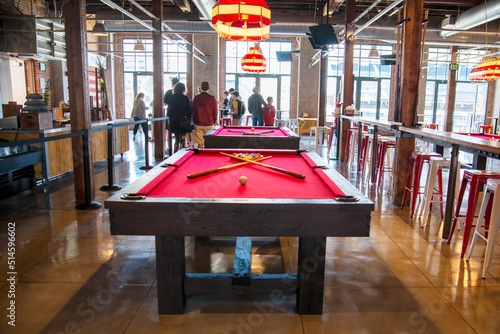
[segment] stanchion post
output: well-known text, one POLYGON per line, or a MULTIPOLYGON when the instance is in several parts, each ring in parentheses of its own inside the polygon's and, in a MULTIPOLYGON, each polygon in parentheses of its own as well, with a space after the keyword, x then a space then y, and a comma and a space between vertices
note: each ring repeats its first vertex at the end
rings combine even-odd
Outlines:
POLYGON ((89 142, 89 129, 83 129, 82 141, 83 157, 84 181, 85 198, 85 202, 76 205, 75 208, 81 210, 87 210, 100 208, 102 205, 96 201, 92 201, 91 192, 90 177, 92 177, 90 174, 90 167, 89 142))
POLYGON ((112 124, 107 124, 112 127, 107 129, 107 137, 108 143, 107 147, 108 151, 108 155, 107 159, 108 165, 108 184, 101 186, 100 189, 104 191, 109 191, 118 190, 122 188, 121 186, 114 184, 113 183, 114 178, 113 173, 113 164, 114 160, 113 149, 113 129, 112 124))
POLYGON ((149 165, 149 134, 148 130, 149 124, 149 119, 146 119, 146 125, 144 133, 145 137, 145 141, 144 139, 145 145, 145 165, 139 168, 142 170, 148 170, 152 168, 153 167, 149 165))

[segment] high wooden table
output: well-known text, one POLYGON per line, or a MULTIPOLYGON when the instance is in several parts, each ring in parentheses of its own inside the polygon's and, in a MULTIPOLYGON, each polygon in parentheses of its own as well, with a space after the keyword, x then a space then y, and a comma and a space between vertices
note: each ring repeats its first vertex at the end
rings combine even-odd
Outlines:
POLYGON ((375 205, 337 172, 325 164, 324 160, 315 153, 292 150, 267 150, 211 149, 189 150, 183 149, 107 200, 104 205, 109 209, 111 234, 116 235, 154 235, 156 239, 156 249, 158 297, 158 309, 161 314, 183 314, 186 295, 190 293, 271 293, 296 294, 296 312, 303 314, 321 314, 323 302, 326 238, 330 236, 369 236, 371 212, 375 205), (185 273, 184 236, 237 236, 233 274, 185 273), (298 262, 297 274, 251 274, 251 245, 250 236, 262 236, 299 237, 298 262), (270 156, 264 163, 305 175, 303 179, 284 174, 261 166, 249 164, 196 178, 188 179, 190 174, 230 165, 237 163, 221 153, 250 152, 270 156), (241 186, 237 179, 244 174, 248 179, 248 183, 241 186), (355 196, 357 201, 347 202, 347 195, 355 196))
MULTIPOLYGON (((416 128, 400 127, 401 136, 415 137, 427 142, 433 143, 441 147, 451 147, 451 152, 450 175, 456 175, 458 168, 458 157, 459 151, 462 151, 474 154, 476 162, 480 156, 482 159, 489 158, 500 159, 500 142, 483 139, 478 137, 455 133, 429 129, 425 128, 421 129, 416 128)), ((454 198, 456 183, 456 177, 449 177, 447 194, 446 209, 443 225, 443 229, 442 238, 447 239, 449 235, 451 227, 451 223, 453 216, 453 200, 448 200, 454 198)))

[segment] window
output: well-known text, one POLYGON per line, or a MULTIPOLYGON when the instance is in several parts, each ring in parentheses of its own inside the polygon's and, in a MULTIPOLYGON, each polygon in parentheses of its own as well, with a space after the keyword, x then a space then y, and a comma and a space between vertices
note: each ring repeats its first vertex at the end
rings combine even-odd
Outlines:
MULTIPOLYGON (((353 73, 354 71, 355 81, 353 101, 358 111, 362 112, 363 116, 386 120, 388 119, 388 104, 390 99, 391 65, 381 65, 380 57, 369 57, 370 51, 375 50, 381 55, 387 55, 392 54, 394 48, 390 45, 380 45, 363 44, 354 46, 353 73)), ((343 75, 344 47, 341 46, 329 52, 327 72, 327 101, 326 122, 333 122, 334 119, 332 115, 337 102, 338 94, 342 90, 341 83, 341 79, 343 75)))
MULTIPOLYGON (((148 106, 152 99, 153 95, 152 86, 153 66, 152 53, 152 39, 123 38, 123 49, 124 91, 125 111, 125 117, 129 118, 131 114, 133 101, 138 92, 145 92, 145 101, 148 106), (134 47, 137 42, 142 43, 145 47, 145 51, 134 51, 134 47)), ((164 57, 164 90, 170 88, 170 79, 177 76, 182 81, 186 82, 187 70, 187 51, 174 42, 168 41, 164 41, 163 45, 164 57)))
POLYGON ((226 70, 225 85, 226 89, 235 88, 240 94, 240 99, 246 101, 251 94, 253 86, 261 87, 261 94, 264 98, 273 95, 274 103, 277 110, 282 110, 281 117, 286 118, 290 110, 291 98, 291 76, 292 62, 278 62, 276 51, 292 51, 292 41, 267 41, 259 43, 261 51, 267 62, 266 71, 258 74, 243 71, 241 67, 241 60, 245 54, 249 52, 254 43, 248 42, 244 42, 226 41, 226 70))

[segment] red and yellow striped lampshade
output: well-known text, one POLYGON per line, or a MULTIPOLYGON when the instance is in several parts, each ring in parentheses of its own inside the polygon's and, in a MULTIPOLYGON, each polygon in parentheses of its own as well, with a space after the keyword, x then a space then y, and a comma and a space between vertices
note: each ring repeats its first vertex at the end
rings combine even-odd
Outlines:
POLYGON ((271 11, 264 0, 248 0, 244 1, 232 0, 218 0, 212 10, 212 24, 214 28, 222 38, 237 41, 256 41, 265 40, 269 39, 271 11))
POLYGON ((478 81, 489 81, 496 80, 500 79, 500 58, 491 58, 493 59, 484 60, 479 63, 469 74, 469 80, 478 81))
POLYGON ((250 48, 250 52, 248 53, 242 58, 241 63, 242 69, 247 72, 256 72, 258 73, 266 71, 267 61, 260 51, 258 46, 250 48))

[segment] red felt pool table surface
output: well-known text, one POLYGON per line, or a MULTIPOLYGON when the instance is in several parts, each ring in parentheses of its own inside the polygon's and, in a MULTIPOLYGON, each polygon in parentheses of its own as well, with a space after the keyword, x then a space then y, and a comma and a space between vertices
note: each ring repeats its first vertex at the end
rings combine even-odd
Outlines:
POLYGON ((214 132, 213 135, 222 136, 243 136, 245 132, 254 132, 258 133, 267 132, 259 135, 249 135, 251 136, 272 136, 283 137, 290 136, 290 134, 281 128, 271 127, 253 127, 247 126, 225 126, 221 127, 214 132), (272 131, 268 133, 267 131, 272 131))
POLYGON ((165 171, 160 174, 137 193, 149 197, 178 197, 201 198, 278 198, 301 199, 332 199, 346 196, 338 186, 325 174, 321 168, 304 153, 297 155, 296 151, 266 151, 263 155, 273 157, 261 162, 305 175, 305 179, 301 179, 253 164, 249 164, 192 179, 188 179, 187 175, 239 163, 219 153, 222 150, 199 150, 190 152, 172 166, 167 167, 165 171), (238 179, 242 176, 246 176, 248 181, 245 185, 241 185, 238 179))

